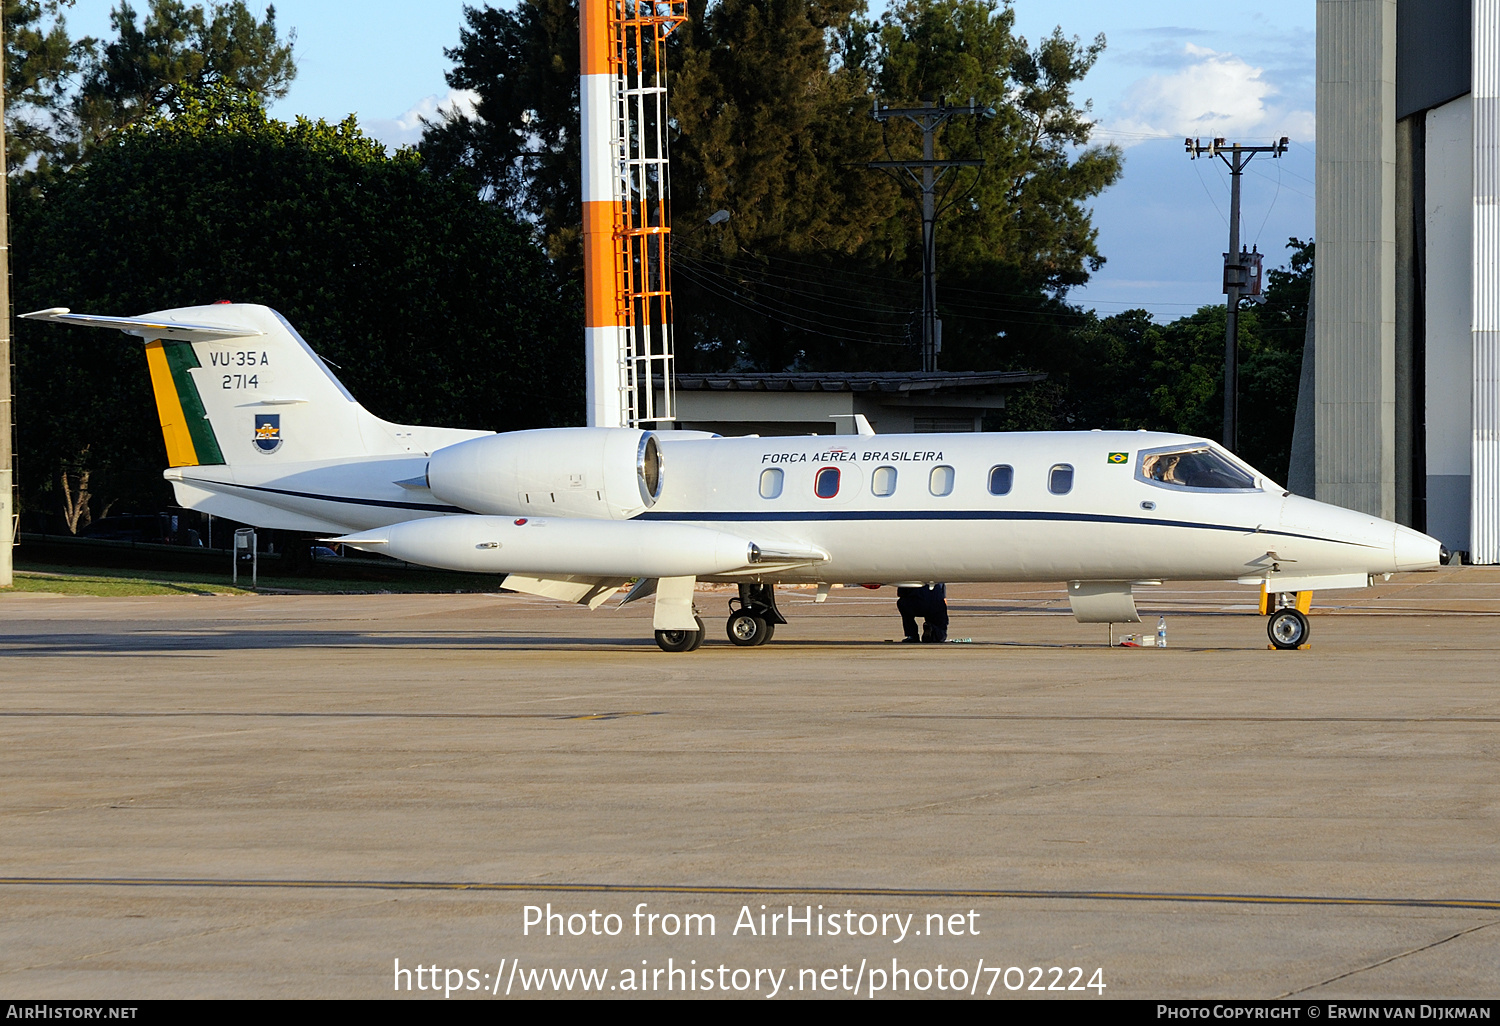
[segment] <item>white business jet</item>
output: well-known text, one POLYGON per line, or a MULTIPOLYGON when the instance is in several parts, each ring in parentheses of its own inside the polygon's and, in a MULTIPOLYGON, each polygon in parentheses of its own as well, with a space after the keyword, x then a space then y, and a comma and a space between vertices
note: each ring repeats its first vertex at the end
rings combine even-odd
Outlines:
POLYGON ((655 594, 655 639, 665 651, 696 650, 706 633, 693 604, 696 581, 738 583, 726 630, 735 645, 762 645, 784 620, 774 600, 776 582, 816 584, 821 601, 833 584, 1066 581, 1074 615, 1082 622, 1138 623, 1132 589, 1166 580, 1229 580, 1257 587, 1271 600, 1268 634, 1278 648, 1299 648, 1307 641, 1306 598, 1315 589, 1365 587, 1375 575, 1436 568, 1446 556, 1437 540, 1386 520, 1290 494, 1211 441, 1172 433, 1092 432, 874 435, 861 420, 859 435, 723 438, 700 432, 578 427, 496 433, 391 424, 367 412, 283 317, 262 305, 220 304, 125 317, 82 315, 60 308, 23 315, 34 320, 122 330, 143 339, 169 460, 166 476, 183 506, 261 527, 304 532, 435 568, 503 574, 508 589, 597 607, 632 580, 626 602, 655 594))

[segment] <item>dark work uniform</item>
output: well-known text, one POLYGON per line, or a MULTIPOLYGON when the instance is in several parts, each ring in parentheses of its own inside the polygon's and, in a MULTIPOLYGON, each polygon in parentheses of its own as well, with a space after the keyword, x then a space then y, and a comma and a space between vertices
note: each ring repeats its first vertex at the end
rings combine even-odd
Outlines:
POLYGON ((907 641, 946 642, 949 620, 946 603, 946 586, 942 582, 930 586, 898 588, 897 606, 902 618, 905 637, 907 641), (925 619, 925 629, 919 637, 916 620, 917 616, 925 619))

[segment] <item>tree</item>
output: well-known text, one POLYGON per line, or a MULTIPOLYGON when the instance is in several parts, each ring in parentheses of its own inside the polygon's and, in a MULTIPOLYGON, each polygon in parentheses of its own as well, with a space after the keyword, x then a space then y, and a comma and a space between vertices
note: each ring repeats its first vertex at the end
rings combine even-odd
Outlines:
MULTIPOLYGON (((1115 179, 1120 155, 1110 148, 1083 148, 1090 125, 1071 93, 1101 51, 1102 39, 1087 47, 1056 33, 1034 50, 1011 32, 1012 16, 997 0, 909 0, 873 24, 857 0, 689 0, 689 20, 670 39, 675 310, 679 358, 685 367, 907 367, 916 361, 907 326, 918 299, 917 219, 895 183, 863 166, 910 139, 885 138, 869 112, 873 97, 907 104, 926 91, 992 103, 1001 115, 977 137, 967 127, 945 137, 952 152, 996 158, 942 227, 943 274, 956 286, 942 301, 955 326, 947 366, 1014 366, 1055 350, 1059 330, 1080 316, 1058 300, 1100 262, 1084 201, 1115 179), (708 227, 706 218, 721 208, 732 213, 728 222, 708 227)), ((495 200, 537 220, 552 255, 577 272, 577 0, 523 0, 513 12, 468 8, 449 83, 480 93, 476 120, 454 114, 428 128, 422 147, 438 170, 466 176, 495 200)))
MULTIPOLYGON (((876 86, 883 102, 906 104, 923 97, 965 103, 970 97, 995 110, 994 118, 951 120, 938 143, 948 157, 984 157, 984 168, 952 175, 951 212, 942 225, 940 254, 947 267, 958 269, 997 263, 1016 267, 1022 279, 1052 291, 1080 284, 1103 263, 1084 202, 1114 182, 1120 174, 1122 158, 1117 146, 1087 146, 1092 128, 1088 102, 1079 105, 1072 94, 1105 49, 1102 34, 1087 46, 1057 29, 1033 49, 1013 32, 1014 11, 995 0, 904 0, 887 11, 876 28, 876 86)), ((891 135, 904 130, 904 149, 911 154, 919 143, 913 126, 894 125, 891 135)))
POLYGON ((67 33, 63 9, 72 5, 72 0, 4 0, 5 46, 5 119, 8 166, 13 170, 24 168, 35 154, 44 158, 55 155, 65 135, 70 83, 89 53, 90 40, 74 42, 67 33))
POLYGON ((268 100, 284 97, 296 72, 293 54, 294 35, 284 43, 277 34, 274 6, 267 6, 264 21, 258 21, 242 0, 215 1, 206 11, 202 5, 188 6, 180 0, 150 0, 150 9, 142 26, 136 25, 136 12, 127 0, 122 0, 110 17, 118 38, 92 51, 75 108, 85 140, 100 140, 153 114, 181 110, 185 90, 223 84, 237 91, 268 100))
MULTIPOLYGON (((64 305, 80 310, 124 314, 224 300, 264 303, 279 310, 334 364, 353 394, 375 413, 396 421, 501 429, 574 424, 582 417, 581 306, 573 286, 557 279, 526 228, 459 182, 432 175, 411 149, 389 156, 352 121, 279 123, 253 98, 221 88, 182 91, 175 115, 153 114, 97 146, 87 161, 53 177, 41 191, 16 194, 14 223, 17 308, 22 310, 64 305)), ((107 500, 123 493, 143 505, 164 502, 163 445, 139 341, 22 322, 17 330, 19 445, 29 506, 56 509, 56 497, 45 494, 69 460, 89 445, 92 493, 107 500)))
POLYGON ((189 6, 179 0, 151 0, 143 23, 138 26, 136 10, 125 0, 112 10, 115 40, 70 39, 63 14, 75 0, 4 0, 6 21, 7 153, 12 172, 45 174, 52 166, 68 166, 84 158, 90 147, 151 114, 178 110, 183 90, 221 84, 268 101, 284 96, 297 71, 293 54, 294 33, 283 40, 277 31, 274 7, 267 7, 263 21, 256 18, 243 0, 229 0, 189 6))
POLYGON ((479 93, 474 119, 452 110, 425 129, 421 148, 430 165, 441 172, 465 174, 487 199, 537 223, 550 255, 579 265, 581 237, 581 156, 577 140, 579 53, 577 1, 573 0, 527 0, 512 10, 464 7, 467 27, 460 29, 458 47, 444 51, 456 64, 446 75, 450 86, 479 93))

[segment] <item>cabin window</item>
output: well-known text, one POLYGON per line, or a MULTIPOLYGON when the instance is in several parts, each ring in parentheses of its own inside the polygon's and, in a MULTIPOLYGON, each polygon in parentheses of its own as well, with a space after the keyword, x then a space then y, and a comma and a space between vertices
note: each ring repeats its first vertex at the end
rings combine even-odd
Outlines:
POLYGON ((1074 473, 1074 466, 1066 464, 1057 464, 1050 469, 1048 486, 1051 493, 1058 495, 1068 494, 1073 487, 1074 473))
POLYGON ((1198 489, 1254 489, 1256 485, 1254 476, 1234 463, 1224 455, 1206 446, 1201 445, 1142 454, 1139 477, 1149 482, 1170 487, 1198 489))
POLYGON ((873 471, 871 488, 872 494, 878 497, 887 497, 893 494, 896 488, 897 476, 896 468, 889 466, 880 466, 873 471))
POLYGON ((991 468, 989 472, 988 487, 990 494, 1000 496, 1008 494, 1012 490, 1014 473, 1011 465, 999 465, 991 468))
POLYGON ((784 472, 778 468, 770 468, 763 471, 760 476, 759 493, 763 499, 778 499, 782 493, 784 482, 784 472))
POLYGON ((933 468, 929 477, 929 489, 932 495, 941 497, 951 494, 954 484, 954 469, 947 465, 940 465, 933 468))
POLYGON ((824 467, 819 470, 815 477, 815 494, 820 498, 828 499, 836 496, 839 492, 840 480, 840 470, 835 467, 824 467))

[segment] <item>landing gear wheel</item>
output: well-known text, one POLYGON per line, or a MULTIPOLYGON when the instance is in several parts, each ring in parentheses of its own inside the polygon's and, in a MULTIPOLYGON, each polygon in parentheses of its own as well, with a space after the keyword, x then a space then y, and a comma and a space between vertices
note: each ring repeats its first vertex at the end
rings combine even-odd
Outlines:
POLYGON ((770 638, 771 626, 765 619, 745 610, 741 610, 734 613, 728 618, 726 630, 730 641, 735 645, 741 647, 750 647, 762 645, 770 638))
POLYGON ((776 607, 774 585, 761 583, 741 583, 739 587, 739 597, 729 601, 730 615, 726 627, 731 642, 737 646, 750 647, 763 645, 773 638, 777 624, 786 622, 776 607))
POLYGON ((1306 644, 1310 631, 1309 621, 1303 613, 1295 609, 1282 609, 1271 615, 1268 624, 1268 635, 1272 643, 1277 649, 1294 650, 1306 644))
POLYGON ((701 618, 695 615, 695 620, 697 624, 697 629, 689 646, 685 651, 695 651, 702 645, 706 635, 704 624, 701 618))
POLYGON ((692 651, 700 645, 702 640, 701 625, 699 631, 681 630, 655 630, 655 638, 658 645, 664 652, 683 652, 692 651))

